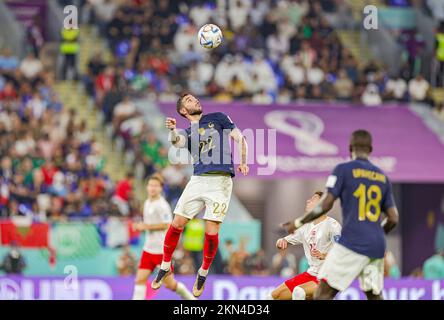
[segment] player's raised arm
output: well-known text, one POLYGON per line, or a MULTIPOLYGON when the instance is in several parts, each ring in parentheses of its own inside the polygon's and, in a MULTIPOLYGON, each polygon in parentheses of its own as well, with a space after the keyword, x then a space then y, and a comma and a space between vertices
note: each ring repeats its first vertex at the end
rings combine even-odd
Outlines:
POLYGON ((248 174, 249 170, 249 168, 247 164, 247 152, 248 148, 246 140, 239 129, 235 128, 231 131, 230 135, 237 144, 239 152, 241 156, 241 162, 239 166, 238 167, 238 171, 242 173, 245 177, 248 174))
POLYGON ((332 193, 328 191, 324 193, 324 194, 319 201, 319 202, 315 207, 315 208, 305 215, 303 217, 295 219, 294 224, 296 228, 300 228, 301 226, 314 220, 331 210, 333 206, 335 199, 335 198, 332 193))
POLYGON ((186 137, 180 134, 179 133, 176 128, 176 119, 167 117, 165 123, 166 128, 170 130, 169 134, 168 139, 175 147, 180 148, 184 148, 186 145, 186 137))

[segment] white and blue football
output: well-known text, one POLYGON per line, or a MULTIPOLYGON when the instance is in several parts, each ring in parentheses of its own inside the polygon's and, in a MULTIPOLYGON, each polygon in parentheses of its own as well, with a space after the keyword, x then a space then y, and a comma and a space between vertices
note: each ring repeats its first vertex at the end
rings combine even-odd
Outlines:
POLYGON ((211 24, 205 24, 205 25, 201 27, 198 33, 198 39, 201 46, 207 49, 213 49, 217 47, 221 44, 223 37, 221 30, 217 25, 211 24))

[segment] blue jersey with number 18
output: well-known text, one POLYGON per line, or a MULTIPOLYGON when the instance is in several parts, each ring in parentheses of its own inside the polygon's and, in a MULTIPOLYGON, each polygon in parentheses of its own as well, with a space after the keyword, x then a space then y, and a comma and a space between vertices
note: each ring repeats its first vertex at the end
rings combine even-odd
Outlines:
POLYGON ((385 174, 381 170, 366 159, 358 159, 337 165, 328 179, 326 186, 328 191, 336 198, 340 198, 342 210, 343 222, 342 232, 338 243, 353 251, 367 256, 371 258, 383 258, 386 246, 384 232, 381 226, 381 213, 387 209, 395 206, 393 198, 391 183, 385 174))

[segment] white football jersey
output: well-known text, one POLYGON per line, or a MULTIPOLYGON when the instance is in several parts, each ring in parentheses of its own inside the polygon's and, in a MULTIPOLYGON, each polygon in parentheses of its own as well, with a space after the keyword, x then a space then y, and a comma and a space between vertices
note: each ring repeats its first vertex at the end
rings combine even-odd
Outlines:
POLYGON ((285 238, 289 243, 294 245, 299 243, 303 244, 304 252, 309 265, 308 273, 314 276, 317 276, 321 266, 325 260, 321 260, 312 256, 310 252, 316 249, 322 253, 327 253, 330 249, 333 243, 337 241, 341 233, 341 225, 334 219, 328 216, 327 218, 316 224, 312 222, 304 225, 292 234, 285 237, 285 238))
MULTIPOLYGON (((144 202, 143 219, 144 224, 152 224, 171 223, 172 219, 172 215, 171 208, 167 201, 161 196, 159 199, 152 201, 148 199, 144 202)), ((163 230, 161 231, 145 231, 146 235, 145 242, 143 250, 150 253, 155 254, 163 254, 163 245, 165 237, 167 230, 163 230)))

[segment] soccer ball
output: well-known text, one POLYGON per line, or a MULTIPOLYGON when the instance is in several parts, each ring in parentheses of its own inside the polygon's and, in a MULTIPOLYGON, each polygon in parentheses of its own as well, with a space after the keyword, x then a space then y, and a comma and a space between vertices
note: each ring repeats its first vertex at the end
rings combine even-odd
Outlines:
POLYGON ((217 47, 221 44, 223 37, 221 30, 219 27, 213 24, 205 24, 205 25, 201 27, 198 33, 198 39, 201 46, 207 49, 213 49, 217 47))

